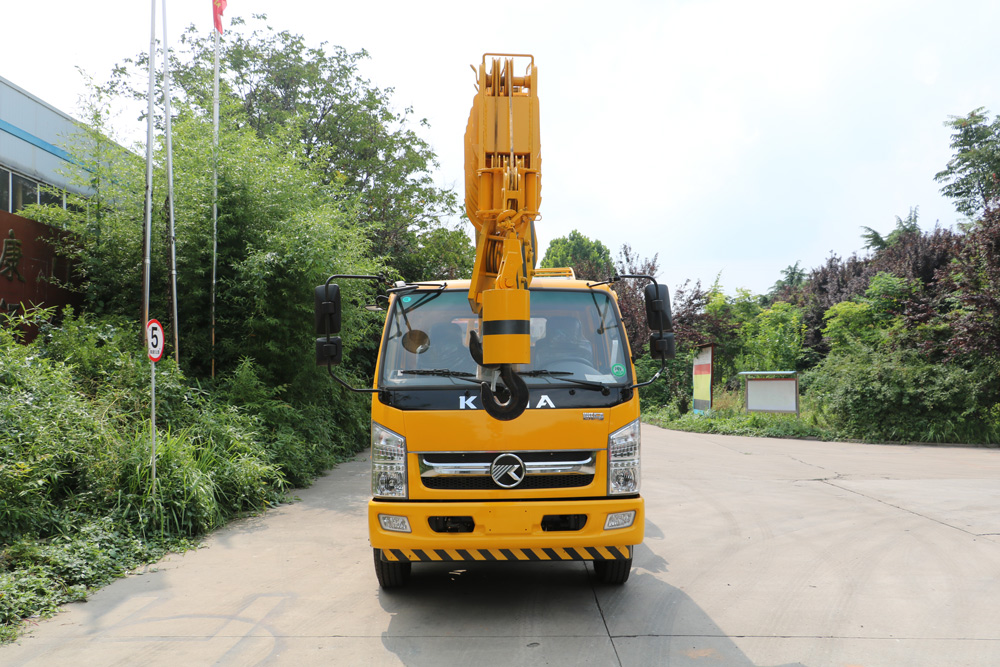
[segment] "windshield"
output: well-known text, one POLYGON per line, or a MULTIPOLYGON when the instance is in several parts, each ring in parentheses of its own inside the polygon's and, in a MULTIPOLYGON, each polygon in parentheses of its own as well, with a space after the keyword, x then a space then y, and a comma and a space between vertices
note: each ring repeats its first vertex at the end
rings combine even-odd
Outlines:
MULTIPOLYGON (((565 385, 583 382, 614 386, 630 385, 631 373, 619 316, 610 295, 602 290, 531 290, 531 364, 516 366, 528 386, 565 385)), ((471 311, 465 290, 417 291, 398 297, 390 310, 380 369, 379 386, 388 388, 414 386, 467 387, 476 380, 478 368, 468 350, 469 332, 480 329, 478 317, 471 311)))

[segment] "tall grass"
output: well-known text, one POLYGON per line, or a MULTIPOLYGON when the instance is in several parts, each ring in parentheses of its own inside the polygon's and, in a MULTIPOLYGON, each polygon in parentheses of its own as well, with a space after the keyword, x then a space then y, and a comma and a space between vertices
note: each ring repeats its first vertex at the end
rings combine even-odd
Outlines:
POLYGON ((281 500, 289 482, 302 486, 342 456, 352 452, 351 443, 333 437, 334 428, 316 406, 294 406, 282 399, 283 388, 266 387, 252 359, 244 360, 237 372, 208 387, 188 380, 171 359, 157 364, 156 479, 152 478, 149 367, 135 327, 116 319, 66 314, 59 327, 44 324, 51 312, 43 311, 0 322, 0 641, 13 639, 24 617, 53 613, 57 604, 84 597, 89 590, 171 549, 187 548, 193 539, 243 513, 257 512, 281 500), (41 336, 26 345, 17 332, 26 324, 41 325, 41 336))

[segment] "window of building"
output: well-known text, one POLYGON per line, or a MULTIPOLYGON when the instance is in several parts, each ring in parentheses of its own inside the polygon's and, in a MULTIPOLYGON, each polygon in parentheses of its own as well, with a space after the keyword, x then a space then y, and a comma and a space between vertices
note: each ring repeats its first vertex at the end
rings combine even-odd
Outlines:
POLYGON ((0 210, 6 212, 10 212, 10 172, 4 169, 0 168, 0 210))
POLYGON ((12 205, 10 211, 16 213, 28 205, 38 203, 38 185, 36 181, 21 176, 13 173, 11 180, 11 193, 12 205))
POLYGON ((39 194, 39 203, 43 205, 54 205, 60 207, 64 207, 64 201, 63 192, 50 187, 41 187, 39 194))

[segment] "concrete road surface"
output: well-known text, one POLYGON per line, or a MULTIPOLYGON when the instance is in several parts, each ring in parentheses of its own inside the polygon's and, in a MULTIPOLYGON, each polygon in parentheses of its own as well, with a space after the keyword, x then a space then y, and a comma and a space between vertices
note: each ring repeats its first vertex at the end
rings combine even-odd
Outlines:
POLYGON ((410 587, 397 593, 378 590, 364 523, 369 486, 367 456, 358 456, 298 494, 302 501, 235 524, 210 536, 204 549, 169 557, 140 575, 125 578, 37 626, 16 644, 0 647, 1 665, 431 665, 625 665, 866 667, 1000 665, 1000 449, 882 446, 684 434, 643 426, 643 491, 647 504, 647 538, 637 550, 632 578, 623 588, 594 585, 587 563, 415 565, 410 587))

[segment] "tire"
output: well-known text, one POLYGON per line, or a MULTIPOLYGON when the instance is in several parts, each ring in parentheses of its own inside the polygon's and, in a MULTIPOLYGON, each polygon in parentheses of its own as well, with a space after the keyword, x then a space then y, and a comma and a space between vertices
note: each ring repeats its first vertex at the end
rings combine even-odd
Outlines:
POLYGON ((630 575, 632 564, 632 558, 621 559, 597 561, 593 561, 595 575, 598 581, 604 584, 615 585, 622 585, 627 581, 630 575))
POLYGON ((385 590, 396 589, 400 588, 406 585, 410 577, 411 571, 411 562, 384 561, 382 558, 380 549, 373 549, 375 571, 380 587, 385 590))

